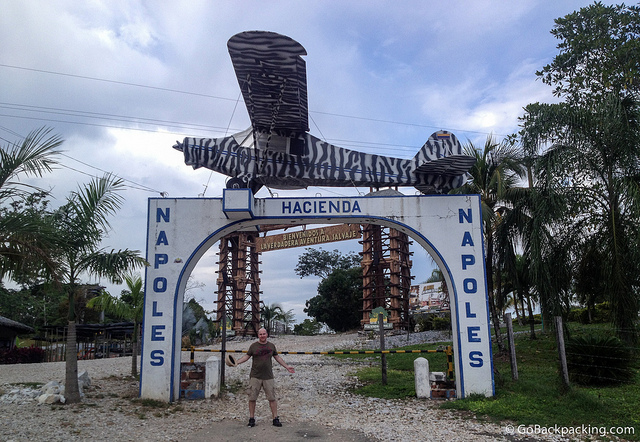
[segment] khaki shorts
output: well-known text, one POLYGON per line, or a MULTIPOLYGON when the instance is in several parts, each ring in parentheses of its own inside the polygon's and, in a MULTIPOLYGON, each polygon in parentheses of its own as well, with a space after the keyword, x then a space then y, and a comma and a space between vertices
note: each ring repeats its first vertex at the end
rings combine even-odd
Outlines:
POLYGON ((276 401, 275 384, 274 379, 265 380, 254 378, 250 378, 248 390, 247 390, 250 401, 256 401, 258 397, 261 388, 263 388, 265 392, 266 397, 268 401, 276 401))

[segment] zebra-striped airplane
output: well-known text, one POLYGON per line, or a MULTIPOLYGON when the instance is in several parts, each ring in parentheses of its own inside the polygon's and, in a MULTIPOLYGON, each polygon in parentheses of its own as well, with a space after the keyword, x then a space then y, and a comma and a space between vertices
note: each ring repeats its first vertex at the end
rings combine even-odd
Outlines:
POLYGON ((434 132, 413 159, 401 159, 349 150, 327 143, 309 134, 306 75, 305 61, 300 57, 307 53, 300 44, 287 36, 265 31, 246 31, 233 36, 228 42, 228 49, 252 124, 247 130, 228 137, 218 138, 186 138, 172 147, 184 153, 185 163, 195 168, 204 167, 231 177, 227 182, 228 188, 249 188, 256 192, 263 186, 279 189, 298 189, 310 186, 345 187, 369 186, 376 188, 395 186, 413 186, 424 193, 445 193, 464 184, 467 172, 476 159, 464 154, 455 134, 445 131, 434 132))

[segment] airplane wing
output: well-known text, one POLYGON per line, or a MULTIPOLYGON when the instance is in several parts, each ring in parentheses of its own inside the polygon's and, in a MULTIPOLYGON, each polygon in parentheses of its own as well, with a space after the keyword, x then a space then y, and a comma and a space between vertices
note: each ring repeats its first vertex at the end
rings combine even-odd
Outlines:
POLYGON ((306 50, 297 42, 289 37, 272 32, 262 31, 248 31, 237 34, 230 38, 227 45, 253 128, 256 131, 270 134, 275 133, 282 136, 291 136, 309 131, 306 70, 306 64, 301 56, 306 55, 306 50))

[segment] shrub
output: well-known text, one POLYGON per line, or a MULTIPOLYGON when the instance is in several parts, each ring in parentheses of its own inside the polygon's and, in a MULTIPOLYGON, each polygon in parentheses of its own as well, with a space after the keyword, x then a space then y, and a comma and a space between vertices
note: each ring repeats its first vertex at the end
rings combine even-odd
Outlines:
POLYGON ((45 358, 45 352, 41 347, 30 346, 32 347, 17 348, 1 353, 0 354, 0 364, 15 364, 38 363, 43 362, 45 358))
POLYGON ((443 314, 433 313, 429 313, 427 314, 423 314, 419 316, 415 319, 416 325, 416 331, 420 332, 434 330, 451 330, 451 324, 450 315, 447 314, 443 316, 439 316, 443 314))
POLYGON ((611 321, 611 308, 609 302, 603 302, 595 305, 591 313, 591 319, 589 316, 589 310, 586 308, 574 308, 569 313, 567 319, 572 322, 578 322, 582 324, 597 323, 607 323, 611 321))
POLYGON ((567 362, 570 378, 573 382, 584 385, 612 385, 631 381, 635 374, 631 366, 633 359, 633 353, 619 339, 612 336, 586 335, 572 338, 568 340, 566 346, 567 362))
POLYGON ((451 317, 448 316, 444 317, 434 317, 432 321, 434 331, 435 330, 447 330, 451 329, 451 323, 450 318, 451 317))
MULTIPOLYGON (((534 324, 541 324, 542 322, 541 315, 539 314, 534 314, 533 316, 533 320, 534 324)), ((528 314, 525 314, 522 318, 522 320, 523 324, 528 325, 530 322, 530 318, 528 314)), ((518 318, 516 317, 512 317, 512 321, 513 325, 518 325, 518 318)))

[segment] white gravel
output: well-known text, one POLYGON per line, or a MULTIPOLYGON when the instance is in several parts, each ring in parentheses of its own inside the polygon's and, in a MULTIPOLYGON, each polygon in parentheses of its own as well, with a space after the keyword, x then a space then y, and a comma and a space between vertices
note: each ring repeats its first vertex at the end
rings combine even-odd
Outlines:
MULTIPOLYGON (((231 422, 240 430, 245 427, 248 414, 246 397, 242 388, 248 378, 249 363, 226 369, 226 380, 229 390, 220 399, 180 401, 164 406, 147 406, 138 399, 138 382, 130 376, 131 357, 79 361, 79 371, 88 370, 93 383, 82 403, 71 405, 38 405, 34 399, 20 404, 0 403, 0 441, 66 441, 70 440, 123 441, 189 440, 189 435, 209 429, 215 435, 215 426, 231 422)), ((349 429, 362 431, 370 441, 411 441, 526 440, 505 434, 505 426, 478 420, 468 414, 439 409, 437 401, 412 399, 398 400, 381 400, 350 394, 348 388, 358 382, 352 374, 358 368, 355 363, 320 355, 284 355, 285 360, 296 369, 296 374, 290 374, 277 364, 273 364, 279 400, 279 414, 285 426, 293 422, 310 422, 328 429, 349 429)), ((50 363, 0 366, 0 395, 16 388, 13 384, 29 382, 43 383, 64 379, 64 363, 50 363)), ((322 351, 359 347, 370 345, 355 333, 308 337, 270 337, 280 351, 322 351)), ((269 424, 271 414, 262 394, 258 401, 256 415, 258 424, 269 424)), ((228 349, 246 350, 250 341, 238 341, 228 343, 228 349)), ((196 361, 204 361, 211 353, 196 352, 196 361)), ((189 353, 183 351, 183 361, 188 361, 189 353)), ((219 434, 214 440, 228 440, 219 434)), ((343 440, 336 436, 330 440, 343 440)))

